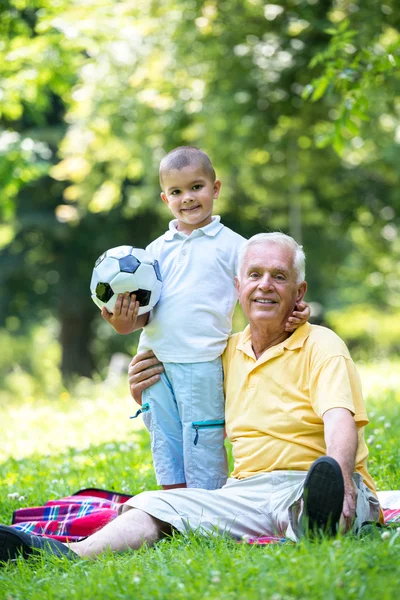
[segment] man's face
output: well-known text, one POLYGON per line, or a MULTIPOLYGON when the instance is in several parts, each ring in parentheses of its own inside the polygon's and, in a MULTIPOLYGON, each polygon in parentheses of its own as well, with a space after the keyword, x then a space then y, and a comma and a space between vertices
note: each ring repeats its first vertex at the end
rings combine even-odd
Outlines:
POLYGON ((236 284, 239 295, 239 301, 249 322, 259 326, 264 321, 284 328, 288 317, 292 312, 296 303, 302 299, 306 290, 306 283, 297 284, 297 275, 293 266, 293 256, 291 250, 272 242, 251 245, 245 256, 240 274, 240 279, 236 279, 236 284))
POLYGON ((178 221, 178 229, 188 234, 195 229, 199 228, 211 223, 214 198, 215 199, 219 196, 220 184, 219 180, 212 181, 208 174, 205 173, 201 166, 195 164, 190 165, 178 170, 177 169, 168 171, 162 176, 162 182, 164 191, 161 195, 162 200, 166 203, 175 217, 178 221))

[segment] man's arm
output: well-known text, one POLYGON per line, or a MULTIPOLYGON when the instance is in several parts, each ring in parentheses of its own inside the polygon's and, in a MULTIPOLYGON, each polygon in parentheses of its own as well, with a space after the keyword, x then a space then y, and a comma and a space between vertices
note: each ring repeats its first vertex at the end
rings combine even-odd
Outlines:
POLYGON ((342 408, 334 408, 325 412, 323 416, 324 426, 324 432, 326 447, 326 454, 336 460, 339 464, 343 474, 345 494, 341 519, 341 523, 345 532, 350 530, 355 514, 357 499, 357 491, 352 478, 355 466, 355 461, 358 444, 358 439, 357 428, 352 414, 348 409, 342 408))
POLYGON ((142 392, 160 379, 160 375, 164 370, 162 363, 160 362, 152 351, 148 351, 139 353, 133 358, 129 366, 128 373, 128 377, 130 392, 135 402, 141 406, 142 402, 142 392))

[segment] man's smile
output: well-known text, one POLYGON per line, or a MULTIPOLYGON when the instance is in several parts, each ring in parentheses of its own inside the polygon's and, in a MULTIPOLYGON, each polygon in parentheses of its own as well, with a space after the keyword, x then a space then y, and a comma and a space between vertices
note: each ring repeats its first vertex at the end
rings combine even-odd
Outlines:
POLYGON ((259 298, 255 298, 254 301, 254 302, 264 304, 276 304, 277 302, 276 300, 268 299, 259 298))

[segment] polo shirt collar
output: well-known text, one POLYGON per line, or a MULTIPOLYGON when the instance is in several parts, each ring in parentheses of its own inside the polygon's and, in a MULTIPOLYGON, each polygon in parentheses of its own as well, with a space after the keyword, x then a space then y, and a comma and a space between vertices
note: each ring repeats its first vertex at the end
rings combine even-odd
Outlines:
MULTIPOLYGON (((211 237, 215 237, 220 230, 224 227, 220 221, 221 217, 217 215, 212 216, 212 222, 205 226, 201 228, 194 230, 192 234, 197 232, 201 235, 205 235, 211 237)), ((168 231, 164 234, 164 238, 166 241, 170 241, 174 239, 174 237, 181 238, 189 237, 187 235, 177 230, 176 226, 177 224, 177 220, 173 220, 169 222, 169 227, 168 231)))
POLYGON ((284 348, 288 350, 295 350, 301 348, 311 333, 312 327, 310 323, 306 322, 293 332, 293 334, 283 342, 284 348))
POLYGON ((270 358, 277 356, 287 350, 295 350, 301 348, 311 333, 312 326, 307 322, 294 331, 295 332, 285 340, 275 346, 273 346, 267 350, 259 357, 258 361, 256 361, 251 342, 250 324, 247 326, 239 336, 236 348, 241 351, 255 361, 264 362, 270 358))

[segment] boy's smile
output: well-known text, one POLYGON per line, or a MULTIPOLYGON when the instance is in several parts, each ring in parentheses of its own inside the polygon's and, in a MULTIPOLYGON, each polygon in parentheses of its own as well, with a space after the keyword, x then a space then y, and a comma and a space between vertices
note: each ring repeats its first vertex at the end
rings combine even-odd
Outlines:
POLYGON ((218 197, 221 184, 219 180, 213 181, 200 165, 193 164, 186 166, 181 169, 176 169, 170 170, 163 174, 162 180, 163 190, 161 194, 161 198, 168 206, 175 217, 178 221, 177 229, 189 235, 194 230, 211 223, 214 199, 218 197))

